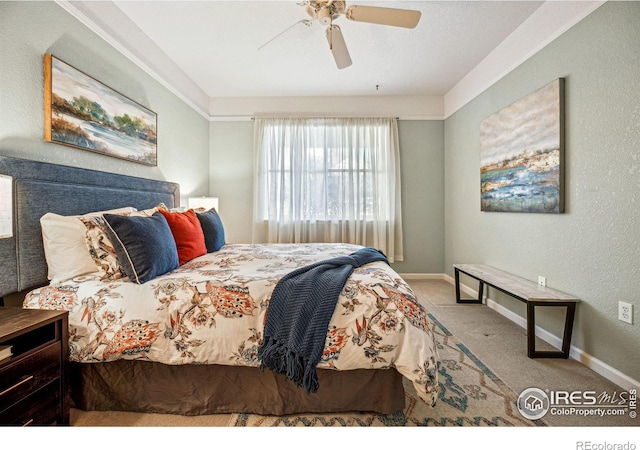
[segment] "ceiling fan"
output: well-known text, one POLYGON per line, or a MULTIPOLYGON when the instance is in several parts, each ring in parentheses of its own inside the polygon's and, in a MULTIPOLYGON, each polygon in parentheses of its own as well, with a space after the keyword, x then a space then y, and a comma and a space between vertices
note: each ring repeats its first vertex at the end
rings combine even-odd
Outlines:
POLYGON ((344 15, 346 20, 407 28, 416 28, 421 16, 421 11, 393 8, 356 5, 347 7, 346 1, 338 0, 307 0, 296 3, 304 7, 309 17, 295 23, 260 47, 259 50, 292 28, 300 24, 309 28, 316 21, 325 28, 325 32, 329 46, 338 69, 346 68, 352 64, 351 58, 339 26, 332 22, 344 15))

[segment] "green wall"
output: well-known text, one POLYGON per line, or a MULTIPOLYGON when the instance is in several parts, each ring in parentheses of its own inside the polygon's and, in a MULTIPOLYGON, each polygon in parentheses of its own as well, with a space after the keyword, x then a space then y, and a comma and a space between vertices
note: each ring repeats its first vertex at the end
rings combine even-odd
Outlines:
MULTIPOLYGON (((640 272, 640 96, 640 2, 608 2, 445 120, 445 272, 453 276, 453 263, 486 263, 534 281, 538 275, 546 276, 548 286, 580 297, 572 344, 636 380, 640 380, 640 339, 638 291, 640 272), (566 79, 566 169, 565 180, 566 210, 565 214, 485 213, 480 211, 479 124, 485 118, 560 76, 566 79), (635 304, 634 325, 617 321, 618 300, 635 304)), ((562 315, 553 309, 536 317, 539 325, 560 337, 562 315)), ((524 305, 491 290, 488 295, 504 307, 524 316, 524 305)))
POLYGON ((395 271, 405 274, 413 273, 420 274, 442 274, 444 269, 444 121, 403 121, 398 123, 401 163, 403 232, 404 248, 404 261, 391 264, 395 271))
POLYGON ((183 200, 190 194, 205 195, 208 188, 209 122, 131 61, 54 2, 0 1, 0 155, 15 157, 171 181, 180 183, 183 200), (44 92, 43 59, 45 53, 50 53, 158 114, 158 165, 153 167, 44 141, 44 92))
POLYGON ((210 170, 209 191, 211 196, 219 197, 219 203, 220 215, 225 228, 225 237, 228 243, 251 243, 252 239, 253 201, 253 121, 210 122, 210 170))

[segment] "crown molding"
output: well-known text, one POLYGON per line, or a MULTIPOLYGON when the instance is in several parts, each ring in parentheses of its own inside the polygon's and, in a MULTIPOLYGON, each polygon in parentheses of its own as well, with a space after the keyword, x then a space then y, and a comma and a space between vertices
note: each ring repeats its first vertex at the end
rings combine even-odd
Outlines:
POLYGON ((55 0, 57 4, 148 74, 207 120, 209 117, 209 97, 147 36, 111 1, 79 1, 55 0), (108 25, 101 17, 114 17, 118 20, 110 20, 108 25))
POLYGON ((370 96, 310 96, 288 97, 220 97, 211 99, 210 107, 211 121, 233 120, 235 118, 252 117, 258 115, 268 115, 304 117, 309 116, 376 117, 397 117, 402 120, 443 120, 444 108, 442 96, 395 96, 374 95, 370 96))
POLYGON ((445 119, 453 114, 565 32, 601 6, 607 1, 546 1, 525 21, 451 89, 444 95, 444 115, 445 119))

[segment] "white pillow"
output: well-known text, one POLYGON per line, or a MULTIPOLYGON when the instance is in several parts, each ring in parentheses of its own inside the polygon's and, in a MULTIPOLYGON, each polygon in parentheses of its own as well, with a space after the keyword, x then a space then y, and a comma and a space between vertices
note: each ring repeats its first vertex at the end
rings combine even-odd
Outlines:
POLYGON ((134 212, 136 208, 126 207, 113 210, 94 212, 79 216, 64 216, 53 213, 48 213, 41 217, 40 221, 43 239, 45 257, 48 267, 48 278, 53 285, 77 276, 100 271, 89 254, 86 242, 86 228, 80 218, 85 217, 98 216, 108 212, 112 214, 134 212))

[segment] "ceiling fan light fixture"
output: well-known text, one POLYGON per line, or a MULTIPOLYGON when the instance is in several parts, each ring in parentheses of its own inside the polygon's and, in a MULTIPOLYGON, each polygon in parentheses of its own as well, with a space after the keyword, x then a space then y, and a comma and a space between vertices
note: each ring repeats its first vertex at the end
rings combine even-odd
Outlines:
POLYGON ((332 20, 332 13, 328 7, 324 6, 322 6, 317 12, 317 19, 322 26, 327 26, 331 24, 332 20))

